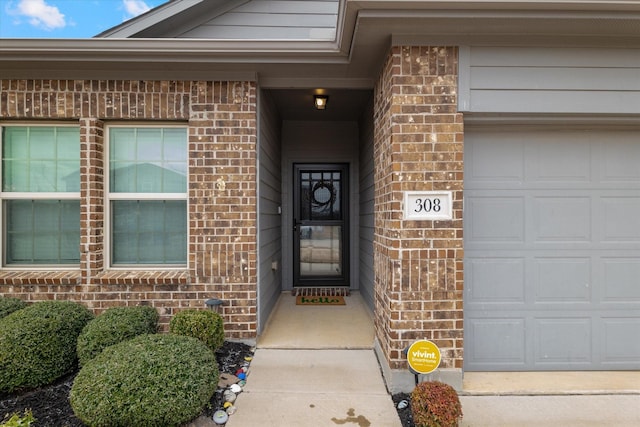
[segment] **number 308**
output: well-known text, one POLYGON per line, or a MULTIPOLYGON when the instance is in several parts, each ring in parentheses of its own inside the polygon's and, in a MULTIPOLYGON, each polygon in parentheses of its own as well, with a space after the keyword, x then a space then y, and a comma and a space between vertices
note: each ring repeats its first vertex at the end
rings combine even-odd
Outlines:
POLYGON ((441 212, 441 200, 438 198, 431 199, 429 198, 424 199, 418 198, 415 201, 415 205, 414 212, 418 213, 423 212, 441 212))

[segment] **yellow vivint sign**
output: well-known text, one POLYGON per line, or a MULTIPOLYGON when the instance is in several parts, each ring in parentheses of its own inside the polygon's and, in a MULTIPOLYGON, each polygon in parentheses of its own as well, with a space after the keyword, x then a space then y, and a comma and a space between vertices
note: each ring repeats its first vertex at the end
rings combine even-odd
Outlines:
POLYGON ((428 340, 420 340, 413 343, 409 348, 407 353, 407 357, 410 368, 417 373, 422 374, 427 374, 432 372, 437 369, 441 361, 441 356, 439 348, 432 342, 428 340))

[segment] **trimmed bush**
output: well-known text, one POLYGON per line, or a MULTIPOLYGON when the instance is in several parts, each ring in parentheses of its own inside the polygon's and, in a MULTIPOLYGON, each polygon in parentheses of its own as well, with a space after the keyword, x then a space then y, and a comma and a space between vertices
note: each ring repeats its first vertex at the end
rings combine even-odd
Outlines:
POLYGON ((411 410, 415 426, 418 427, 457 427, 459 419, 463 416, 461 404, 457 393, 454 388, 444 383, 436 381, 430 381, 418 384, 411 394, 411 410))
POLYGON ((17 389, 36 387, 49 384, 74 369, 76 362, 76 343, 81 330, 95 315, 82 305, 71 301, 43 301, 14 312, 0 320, 0 391, 12 392, 17 389))
POLYGON ((179 426, 198 416, 217 388, 219 373, 215 355, 200 341, 195 338, 166 334, 142 335, 109 347, 84 365, 74 380, 70 395, 71 407, 78 418, 90 426, 179 426))
POLYGON ((36 420, 33 416, 32 411, 26 408, 22 417, 19 413, 14 413, 10 418, 9 415, 5 415, 5 418, 0 426, 1 427, 28 427, 32 425, 36 420))
POLYGON ((153 334, 157 332, 159 316, 155 308, 148 306, 137 306, 133 307, 114 307, 107 310, 86 325, 78 338, 77 345, 77 353, 80 366, 84 365, 107 347, 143 334, 153 334))
POLYGON ((11 297, 0 297, 0 319, 1 319, 14 312, 21 309, 26 307, 27 303, 20 299, 11 297))
POLYGON ((221 316, 213 311, 207 310, 187 309, 176 314, 170 321, 170 332, 177 335, 181 335, 193 337, 202 341, 214 352, 220 348, 224 341, 224 331, 223 320, 221 316))

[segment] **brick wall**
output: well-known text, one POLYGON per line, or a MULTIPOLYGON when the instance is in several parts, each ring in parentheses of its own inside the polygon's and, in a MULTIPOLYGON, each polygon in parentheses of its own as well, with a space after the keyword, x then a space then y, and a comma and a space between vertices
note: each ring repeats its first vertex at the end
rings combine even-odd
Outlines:
POLYGON ((417 339, 429 339, 437 344, 442 354, 441 368, 462 368, 463 328, 462 294, 463 280, 462 192, 463 182, 463 116, 457 112, 457 47, 393 47, 375 89, 375 123, 374 146, 375 178, 375 246, 374 256, 376 308, 375 321, 378 340, 392 369, 406 369, 407 363, 402 351, 417 339), (453 221, 426 221, 404 220, 402 210, 403 192, 412 190, 448 190, 453 192, 453 221))
POLYGON ((32 121, 72 121, 80 124, 81 166, 81 259, 79 268, 65 271, 19 270, 0 269, 0 295, 16 296, 29 301, 48 299, 67 299, 81 301, 98 313, 111 306, 148 304, 158 308, 165 329, 170 317, 181 309, 189 307, 204 308, 204 301, 213 297, 222 299, 226 333, 229 338, 255 338, 257 326, 256 297, 257 290, 256 167, 257 122, 256 115, 256 84, 251 82, 50 80, 0 80, 0 123, 18 120, 25 123, 32 121), (105 222, 104 213, 104 130, 109 121, 134 120, 138 123, 183 123, 188 126, 189 156, 189 186, 188 193, 189 227, 188 264, 184 270, 111 271, 104 261, 105 222))

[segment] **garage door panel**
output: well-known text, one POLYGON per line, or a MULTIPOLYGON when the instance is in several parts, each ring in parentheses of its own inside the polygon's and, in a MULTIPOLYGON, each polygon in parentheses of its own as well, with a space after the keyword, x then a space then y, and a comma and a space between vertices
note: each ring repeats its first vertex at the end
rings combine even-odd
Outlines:
POLYGON ((500 242, 509 242, 521 244, 524 240, 524 216, 525 202, 523 197, 500 197, 483 196, 479 197, 471 197, 466 201, 465 206, 472 217, 468 230, 471 243, 476 241, 487 242, 495 241, 500 242))
POLYGON ((640 145, 637 141, 637 133, 631 132, 621 132, 616 135, 607 139, 602 145, 601 166, 601 174, 600 181, 606 184, 615 183, 640 184, 640 167, 638 167, 638 159, 640 159, 640 145))
POLYGON ((572 303, 587 303, 591 301, 591 263, 589 258, 573 258, 569 257, 563 258, 558 257, 554 258, 536 258, 534 262, 536 266, 535 287, 535 303, 557 303, 561 304, 572 303))
POLYGON ((474 148, 470 147, 467 151, 465 161, 470 160, 466 166, 465 174, 469 174, 471 178, 470 182, 483 182, 483 186, 488 184, 499 185, 505 183, 511 183, 510 184, 523 182, 525 171, 525 158, 524 145, 523 141, 513 140, 512 135, 496 135, 492 133, 478 133, 477 137, 482 140, 482 149, 476 152, 472 152, 474 148))
POLYGON ((544 369, 565 368, 570 366, 587 365, 592 362, 592 331, 591 319, 587 317, 574 318, 556 317, 558 318, 536 318, 534 324, 536 341, 534 346, 535 364, 544 369))
POLYGON ((467 290, 467 299, 464 304, 481 304, 485 303, 496 304, 501 304, 508 302, 512 304, 516 303, 525 304, 525 258, 495 258, 487 259, 468 259, 469 267, 469 275, 466 279, 468 284, 466 288, 467 290))
POLYGON ((534 242, 556 241, 567 242, 587 242, 591 240, 591 198, 582 196, 566 197, 554 197, 536 196, 533 200, 533 215, 534 219, 532 231, 534 242))
POLYGON ((527 157, 529 171, 527 181, 532 182, 542 181, 550 183, 555 182, 565 185, 572 183, 586 183, 591 181, 592 170, 591 163, 591 147, 587 146, 580 151, 576 151, 576 139, 584 135, 575 135, 564 132, 539 132, 532 136, 528 145, 529 149, 535 155, 527 157))
POLYGON ((477 343, 472 350, 471 359, 478 365, 489 370, 501 366, 508 366, 512 369, 525 367, 526 352, 525 329, 525 318, 483 318, 481 319, 469 319, 469 323, 465 328, 470 339, 477 343))
POLYGON ((602 349, 602 361, 604 365, 619 365, 624 367, 638 363, 638 354, 640 354, 640 320, 636 315, 632 317, 630 313, 630 317, 606 317, 602 319, 602 337, 600 341, 602 349))
MULTIPOLYGON (((630 304, 636 303, 639 310, 640 308, 640 290, 640 258, 604 258, 602 261, 603 283, 604 281, 602 302, 630 304)), ((640 328, 637 333, 640 334, 640 328)), ((640 342, 640 335, 638 339, 640 342)))
POLYGON ((635 242, 640 243, 640 197, 601 197, 601 201, 603 212, 603 242, 635 242))
POLYGON ((496 127, 493 132, 485 125, 477 131, 470 126, 465 135, 465 200, 464 209, 465 263, 465 370, 564 370, 640 369, 640 129, 580 129, 573 127, 540 130, 534 126, 496 127))

